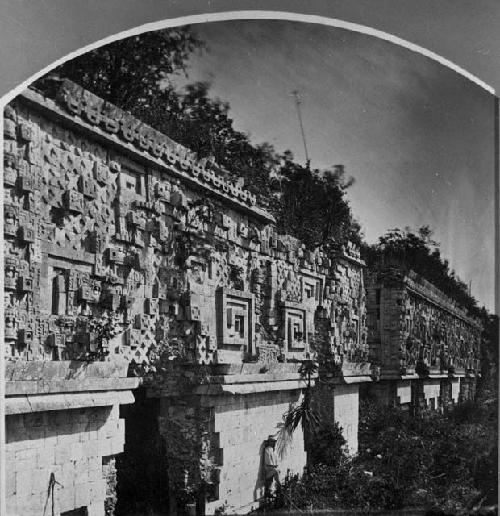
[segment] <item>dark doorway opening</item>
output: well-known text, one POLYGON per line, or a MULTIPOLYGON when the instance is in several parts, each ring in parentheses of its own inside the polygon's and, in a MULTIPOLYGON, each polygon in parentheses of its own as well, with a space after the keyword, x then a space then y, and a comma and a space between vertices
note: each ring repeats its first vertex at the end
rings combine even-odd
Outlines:
POLYGON ((124 452, 116 457, 117 481, 117 502, 114 516, 124 516, 141 515, 153 513, 160 514, 168 514, 169 508, 168 490, 169 486, 167 473, 166 452, 164 442, 160 435, 158 418, 160 402, 159 398, 147 398, 145 388, 140 388, 134 391, 135 400, 134 404, 120 406, 120 417, 125 419, 125 441, 124 452))

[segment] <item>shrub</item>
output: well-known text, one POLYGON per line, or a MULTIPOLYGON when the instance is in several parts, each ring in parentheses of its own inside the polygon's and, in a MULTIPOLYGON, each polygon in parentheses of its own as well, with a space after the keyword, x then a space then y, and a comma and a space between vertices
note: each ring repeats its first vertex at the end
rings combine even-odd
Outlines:
POLYGON ((463 403, 446 413, 428 412, 416 417, 398 408, 383 407, 372 403, 361 410, 360 425, 360 453, 352 459, 346 455, 343 438, 337 425, 320 424, 314 435, 315 448, 309 452, 309 466, 302 477, 286 478, 278 505, 282 507, 306 509, 349 508, 367 511, 378 509, 387 510, 413 506, 427 507, 441 514, 469 514, 485 503, 491 505, 497 503, 497 407, 491 400, 463 403))

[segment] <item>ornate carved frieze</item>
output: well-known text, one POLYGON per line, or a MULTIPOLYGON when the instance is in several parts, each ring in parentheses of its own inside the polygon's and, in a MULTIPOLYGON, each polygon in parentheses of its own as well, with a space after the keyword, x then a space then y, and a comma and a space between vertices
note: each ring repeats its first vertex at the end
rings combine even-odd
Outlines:
POLYGON ((468 362, 477 366, 480 354, 480 345, 481 331, 478 323, 469 317, 441 293, 413 273, 405 276, 394 271, 388 271, 384 273, 375 273, 370 276, 368 283, 369 332, 372 352, 372 361, 377 361, 389 374, 444 374, 465 373, 468 362))
MULTIPOLYGON (((193 153, 173 141, 165 135, 142 123, 127 113, 93 95, 70 81, 64 80, 57 98, 71 114, 81 118, 92 125, 99 126, 109 134, 115 134, 125 142, 133 144, 139 149, 148 153, 156 158, 161 159, 168 165, 175 166, 184 172, 202 183, 209 184, 226 195, 251 206, 256 205, 256 197, 252 193, 233 184, 216 174, 215 170, 209 168, 209 163, 196 159, 193 153)), ((174 196, 173 205, 177 202, 178 198, 174 196)))
POLYGON ((314 321, 322 313, 326 341, 333 338, 332 355, 361 361, 366 344, 364 333, 364 292, 360 259, 352 245, 342 262, 320 250, 308 250, 293 237, 278 234, 269 217, 260 217, 252 194, 224 180, 208 160, 198 160, 185 149, 130 116, 66 81, 56 102, 77 118, 71 120, 57 105, 20 99, 9 111, 7 133, 4 216, 6 309, 5 330, 7 356, 44 359, 77 358, 100 347, 107 353, 116 353, 139 363, 147 362, 151 348, 166 346, 182 350, 184 360, 203 364, 254 361, 300 360, 310 355, 318 333, 324 331, 314 321), (116 136, 112 150, 108 147, 105 133, 116 136))

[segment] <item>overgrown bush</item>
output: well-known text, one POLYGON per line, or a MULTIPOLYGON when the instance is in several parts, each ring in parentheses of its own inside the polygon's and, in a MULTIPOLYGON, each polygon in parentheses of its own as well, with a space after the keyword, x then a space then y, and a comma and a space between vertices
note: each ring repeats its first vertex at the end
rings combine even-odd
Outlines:
POLYGON ((433 232, 429 226, 422 226, 417 230, 407 227, 403 230, 399 228, 395 228, 386 232, 383 236, 379 237, 378 243, 371 245, 363 243, 362 248, 362 257, 370 268, 392 265, 408 270, 413 270, 431 283, 469 312, 469 314, 484 319, 488 316, 486 310, 478 307, 476 299, 471 296, 468 285, 457 276, 454 270, 450 269, 449 261, 442 256, 438 242, 432 239, 433 232))
MULTIPOLYGON (((383 407, 371 402, 362 408, 360 420, 360 443, 358 455, 352 458, 347 456, 342 441, 336 433, 336 427, 324 427, 315 434, 316 449, 309 454, 310 463, 302 478, 294 477, 286 478, 280 500, 281 507, 306 509, 351 508, 368 511, 374 509, 388 510, 416 506, 434 509, 442 514, 458 515, 474 513, 480 506, 497 504, 497 403, 486 396, 475 402, 468 402, 453 408, 445 414, 429 412, 414 416, 400 408, 383 407)), ((492 391, 485 388, 484 393, 491 395, 492 391)))

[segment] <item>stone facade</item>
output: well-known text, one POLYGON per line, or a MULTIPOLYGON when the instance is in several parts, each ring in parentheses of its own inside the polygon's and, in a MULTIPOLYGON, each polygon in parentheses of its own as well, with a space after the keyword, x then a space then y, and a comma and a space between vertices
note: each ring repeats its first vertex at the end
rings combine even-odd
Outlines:
MULTIPOLYGON (((402 394, 394 392, 393 380, 415 382, 414 391, 423 406, 435 408, 457 400, 458 381, 464 398, 473 397, 476 376, 480 375, 480 352, 481 328, 478 322, 469 316, 434 286, 411 271, 407 272, 394 268, 387 267, 373 270, 366 274, 368 343, 370 348, 370 361, 380 369, 381 382, 374 391, 386 402, 398 401, 402 394)), ((408 393, 403 397, 408 400, 408 393)))
MULTIPOLYGON (((179 510, 188 503, 197 504, 199 510, 209 514, 222 509, 235 513, 244 513, 258 506, 264 495, 263 456, 264 442, 269 435, 283 435, 283 417, 290 408, 301 401, 306 382, 300 372, 300 363, 255 363, 216 365, 203 368, 203 374, 187 367, 183 370, 171 371, 168 382, 160 390, 157 385, 149 391, 150 399, 158 398, 161 402, 158 413, 159 431, 166 445, 166 471, 170 486, 171 511, 179 510), (180 375, 172 386, 170 382, 176 373, 180 375)), ((298 428, 291 439, 285 439, 286 444, 280 452, 280 469, 283 475, 301 473, 306 463, 303 432, 298 428)))
POLYGON ((119 377, 117 368, 108 363, 93 364, 87 367, 64 361, 44 364, 36 361, 23 363, 19 361, 6 366, 6 430, 5 465, 8 472, 5 489, 7 515, 25 515, 52 514, 58 514, 82 508, 89 516, 103 516, 106 507, 114 507, 114 457, 123 451, 124 439, 124 421, 119 418, 119 406, 134 402, 130 389, 137 387, 136 379, 119 377))
MULTIPOLYGON (((8 430, 10 460, 19 465, 19 480, 10 480, 8 497, 11 514, 38 513, 47 487, 41 478, 53 478, 57 514, 85 507, 92 515, 113 514, 120 485, 120 467, 128 462, 114 457, 123 450, 124 423, 118 419, 118 406, 134 402, 130 391, 138 382, 125 375, 143 375, 146 397, 136 396, 137 410, 126 410, 135 429, 144 410, 154 409, 154 415, 143 420, 149 429, 140 430, 160 443, 153 447, 166 458, 158 462, 172 511, 188 508, 209 514, 222 509, 243 513, 258 505, 263 495, 262 455, 264 439, 281 433, 284 414, 301 401, 307 382, 300 370, 304 361, 318 360, 328 416, 341 424, 351 452, 356 454, 360 383, 407 403, 419 399, 464 399, 473 393, 474 381, 434 381, 412 386, 412 375, 431 375, 445 368, 456 376, 477 371, 477 325, 413 275, 365 274, 365 266, 355 245, 339 246, 336 252, 310 251, 293 237, 278 233, 272 216, 257 205, 255 196, 238 183, 229 182, 226 172, 211 160, 197 158, 193 153, 117 108, 67 80, 56 82, 50 95, 28 89, 4 110, 5 355, 12 370, 8 430), (23 457, 36 461, 41 480, 23 478, 23 457), (47 463, 37 455, 50 433, 47 463), (17 442, 25 442, 26 449, 15 448, 17 442)), ((303 436, 299 428, 281 457, 281 472, 300 473, 307 462, 303 436)), ((141 444, 130 437, 128 464, 140 459, 141 444)), ((157 465, 140 469, 140 474, 158 476, 157 465)), ((316 373, 309 380, 314 387, 316 373)))
MULTIPOLYGON (((217 466, 217 491, 206 507, 206 512, 210 513, 223 506, 230 512, 246 512, 257 507, 264 494, 264 478, 263 457, 264 441, 268 435, 276 435, 279 430, 277 426, 290 405, 298 402, 301 394, 300 389, 286 390, 281 386, 280 390, 259 392, 242 395, 231 395, 212 397, 203 401, 213 408, 213 419, 214 431, 217 435, 217 443, 221 451, 217 466)), ((285 476, 288 472, 301 474, 306 461, 302 431, 299 427, 280 459, 280 469, 285 476)))
POLYGON ((115 407, 105 408, 79 409, 12 415, 7 418, 7 431, 9 436, 6 447, 6 468, 10 472, 6 479, 7 510, 12 514, 42 514, 45 506, 52 510, 51 475, 54 474, 54 507, 56 512, 62 512, 85 506, 90 514, 101 514, 105 503, 107 482, 103 472, 103 461, 123 450, 123 437, 115 407), (110 437, 99 440, 99 434, 106 434, 110 437))
POLYGON ((5 185, 6 339, 10 357, 78 359, 84 353, 105 346, 104 353, 123 355, 135 363, 147 363, 150 347, 167 339, 179 342, 188 360, 197 364, 240 363, 247 359, 280 360, 300 359, 311 356, 311 342, 315 334, 315 313, 319 305, 325 318, 331 321, 329 332, 332 351, 338 359, 365 360, 367 356, 364 329, 364 292, 360 270, 328 257, 320 250, 312 252, 291 237, 277 234, 272 217, 255 206, 255 199, 249 192, 225 181, 210 162, 196 160, 188 151, 134 118, 65 80, 53 101, 29 90, 6 110, 6 164, 5 185), (102 341, 96 328, 104 314, 114 337, 102 341))
MULTIPOLYGON (((222 502, 230 507, 247 507, 264 497, 264 475, 262 463, 264 440, 269 435, 275 435, 278 431, 276 423, 280 421, 290 404, 296 404, 300 396, 300 389, 287 391, 279 390, 277 395, 273 391, 246 395, 228 396, 209 400, 214 407, 214 430, 219 434, 218 443, 223 452, 220 468, 220 479, 218 500, 211 503, 216 507, 222 502)), ((306 460, 302 431, 299 427, 280 462, 280 468, 285 475, 288 471, 301 474, 306 460)))
MULTIPOLYGON (((210 160, 199 160, 186 149, 122 111, 65 80, 49 98, 29 89, 5 111, 5 206, 6 350, 9 361, 80 360, 90 356, 108 360, 126 359, 133 370, 146 367, 168 351, 179 358, 183 365, 170 370, 167 375, 156 375, 149 394, 160 398, 159 426, 170 462, 169 481, 171 491, 181 489, 187 498, 203 483, 204 497, 195 501, 207 512, 227 503, 235 509, 254 505, 263 494, 259 459, 264 438, 278 430, 285 412, 299 400, 305 385, 298 370, 302 360, 326 357, 331 378, 367 364, 368 349, 366 344, 363 264, 355 247, 340 248, 335 256, 308 250, 295 238, 277 233, 272 217, 257 206, 255 197, 241 186, 228 182, 223 171, 210 160), (247 450, 237 470, 231 456, 247 450), (234 429, 223 424, 224 419, 239 422, 234 429), (182 447, 173 446, 181 428, 182 447)), ((284 455, 283 469, 300 473, 306 461, 301 435, 296 435, 293 455, 284 455)), ((105 475, 114 485, 113 460, 104 464, 105 475)))

